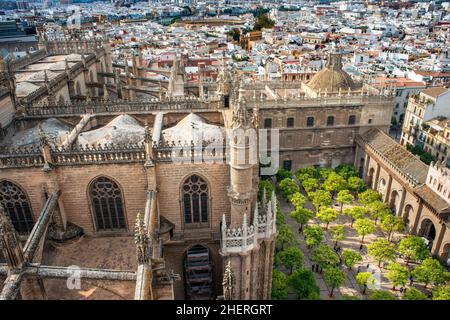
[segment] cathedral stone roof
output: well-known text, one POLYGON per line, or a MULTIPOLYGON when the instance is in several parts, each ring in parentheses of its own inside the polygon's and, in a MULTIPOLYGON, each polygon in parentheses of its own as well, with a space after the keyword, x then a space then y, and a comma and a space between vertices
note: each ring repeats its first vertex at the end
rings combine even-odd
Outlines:
POLYGON ((341 54, 330 54, 328 58, 327 66, 320 71, 315 74, 307 84, 309 88, 313 89, 314 91, 329 92, 336 92, 340 90, 344 91, 353 90, 357 87, 353 81, 349 74, 342 70, 341 54))
POLYGON ((83 145, 113 144, 122 145, 136 144, 140 143, 144 140, 145 128, 138 123, 138 121, 131 116, 127 115, 120 115, 115 118, 106 125, 100 128, 81 133, 78 135, 77 143, 83 145))
MULTIPOLYGON (((66 124, 55 118, 49 118, 42 122, 41 123, 42 129, 46 136, 49 143, 54 145, 58 144, 63 137, 69 133, 70 129, 66 124)), ((39 145, 40 143, 39 125, 35 126, 16 133, 12 136, 10 141, 4 143, 4 146, 20 147, 24 146, 39 145)))
POLYGON ((372 128, 360 135, 360 137, 366 145, 367 144, 381 154, 401 172, 413 178, 418 185, 425 183, 428 171, 428 166, 402 146, 378 128, 372 128))
POLYGON ((176 142, 189 143, 192 141, 196 142, 201 141, 206 141, 221 140, 225 138, 223 127, 215 125, 209 124, 201 117, 193 113, 191 113, 185 117, 174 126, 166 129, 162 131, 164 141, 169 142, 176 142))

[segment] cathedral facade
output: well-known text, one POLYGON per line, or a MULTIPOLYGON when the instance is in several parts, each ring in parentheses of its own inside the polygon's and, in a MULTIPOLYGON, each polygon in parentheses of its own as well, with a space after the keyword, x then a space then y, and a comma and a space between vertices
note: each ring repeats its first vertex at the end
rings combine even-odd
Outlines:
MULTIPOLYGON (((0 202, 3 208, 2 251, 4 263, 0 262, 0 276, 5 278, 0 299, 52 298, 50 281, 67 277, 69 264, 79 265, 83 279, 129 283, 123 296, 136 299, 212 299, 221 296, 227 299, 270 299, 272 270, 276 233, 276 196, 267 194, 258 203, 257 194, 260 170, 258 146, 260 129, 279 132, 279 149, 280 165, 291 170, 310 165, 331 166, 355 162, 356 136, 372 128, 387 130, 392 112, 392 97, 372 93, 370 88, 355 84, 343 70, 339 54, 330 55, 327 67, 306 83, 256 83, 240 79, 236 71, 223 63, 215 85, 198 83, 195 96, 189 93, 180 60, 172 65, 170 83, 153 85, 165 90, 165 94, 157 93, 148 98, 138 98, 144 91, 142 75, 146 66, 125 63, 114 70, 108 44, 90 44, 86 41, 44 41, 35 57, 23 60, 20 66, 2 66, 2 133, 0 161, 0 202), (89 242, 118 243, 111 251, 121 256, 114 260, 97 250, 83 261, 69 254, 65 245, 76 242, 80 252, 89 250, 89 242), (50 70, 64 64, 63 71, 20 77, 43 64, 50 70), (27 90, 22 97, 18 92, 20 82, 27 90), (49 241, 56 244, 56 249, 49 250, 49 241)), ((65 288, 61 294, 70 297, 65 288)))

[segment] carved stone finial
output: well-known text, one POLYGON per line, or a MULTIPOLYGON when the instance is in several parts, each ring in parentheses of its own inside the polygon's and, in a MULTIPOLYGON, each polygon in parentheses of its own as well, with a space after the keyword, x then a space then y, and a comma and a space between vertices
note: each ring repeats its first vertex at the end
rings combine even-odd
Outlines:
POLYGON ((240 87, 237 94, 237 100, 235 96, 235 98, 232 105, 233 109, 232 114, 232 127, 235 128, 247 128, 251 126, 252 122, 248 113, 248 111, 245 105, 244 96, 244 94, 245 90, 244 90, 241 85, 240 87))
POLYGON ((135 240, 137 255, 138 264, 145 264, 149 263, 151 256, 151 240, 147 233, 147 229, 144 221, 139 212, 136 219, 135 228, 135 240))
POLYGON ((39 132, 39 136, 40 140, 42 146, 45 146, 49 144, 48 141, 47 137, 43 129, 42 124, 43 123, 39 123, 38 128, 39 132))
POLYGON ((232 300, 233 294, 233 283, 234 277, 233 272, 231 266, 231 261, 228 261, 228 262, 225 268, 225 273, 224 271, 222 286, 223 284, 223 294, 224 300, 232 300))
POLYGON ((104 100, 109 100, 109 94, 106 84, 104 84, 103 87, 103 96, 104 100))

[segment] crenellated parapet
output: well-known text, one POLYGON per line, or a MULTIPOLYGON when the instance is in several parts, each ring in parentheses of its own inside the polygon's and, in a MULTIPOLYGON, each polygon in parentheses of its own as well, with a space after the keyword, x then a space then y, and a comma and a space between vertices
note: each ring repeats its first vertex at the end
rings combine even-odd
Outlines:
POLYGON ((243 253, 252 250, 258 246, 258 240, 270 238, 276 234, 276 206, 277 200, 274 192, 271 198, 266 204, 264 200, 260 203, 261 209, 256 206, 254 210, 253 219, 253 223, 249 224, 248 219, 246 214, 244 213, 242 225, 231 227, 227 226, 225 214, 223 217, 222 226, 222 241, 221 246, 222 254, 239 253, 243 253))

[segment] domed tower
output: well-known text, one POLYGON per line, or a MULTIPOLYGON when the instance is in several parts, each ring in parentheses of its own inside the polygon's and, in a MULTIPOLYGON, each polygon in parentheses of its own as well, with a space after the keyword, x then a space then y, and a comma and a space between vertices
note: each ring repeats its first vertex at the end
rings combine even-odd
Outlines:
POLYGON ((358 87, 354 82, 349 74, 342 69, 342 53, 333 52, 328 55, 326 66, 314 75, 309 82, 303 83, 302 88, 308 96, 314 98, 325 95, 335 95, 347 93, 358 89, 358 87))

